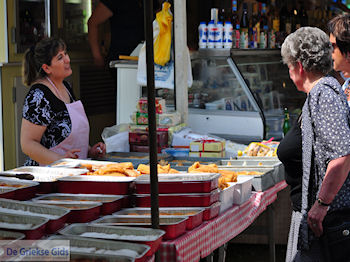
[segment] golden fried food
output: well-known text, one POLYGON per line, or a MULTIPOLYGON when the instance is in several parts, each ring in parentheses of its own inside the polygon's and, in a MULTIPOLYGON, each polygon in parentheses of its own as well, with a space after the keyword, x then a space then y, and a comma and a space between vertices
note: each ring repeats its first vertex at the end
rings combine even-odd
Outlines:
POLYGON ((252 171, 239 171, 238 170, 237 175, 262 175, 263 173, 264 172, 252 171))
MULTIPOLYGON (((180 172, 176 170, 171 168, 170 165, 171 164, 168 164, 164 166, 162 166, 158 164, 157 166, 157 170, 158 174, 171 173, 178 173, 180 172)), ((149 165, 141 164, 140 163, 137 169, 141 174, 150 174, 150 169, 149 165)))
POLYGON ((191 173, 203 173, 201 172, 208 173, 218 173, 218 168, 216 164, 203 165, 198 162, 195 162, 193 165, 188 168, 188 172, 191 173))
POLYGON ((228 179, 230 180, 226 182, 237 182, 237 172, 229 170, 221 170, 223 169, 219 170, 219 172, 220 174, 228 179))

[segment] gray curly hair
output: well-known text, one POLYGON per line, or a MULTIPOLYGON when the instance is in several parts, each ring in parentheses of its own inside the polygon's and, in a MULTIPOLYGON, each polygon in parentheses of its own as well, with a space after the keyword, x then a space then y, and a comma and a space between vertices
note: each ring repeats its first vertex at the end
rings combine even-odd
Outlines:
POLYGON ((281 52, 283 63, 288 64, 294 65, 299 62, 301 63, 305 71, 325 75, 332 70, 332 46, 328 36, 325 32, 318 28, 314 27, 302 27, 297 30, 293 33, 287 36, 281 48, 281 52))

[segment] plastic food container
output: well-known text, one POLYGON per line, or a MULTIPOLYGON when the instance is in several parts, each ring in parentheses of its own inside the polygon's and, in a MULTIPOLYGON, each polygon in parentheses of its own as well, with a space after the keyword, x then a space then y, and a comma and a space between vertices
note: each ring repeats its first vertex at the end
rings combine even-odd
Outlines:
POLYGON ((78 236, 82 237, 104 239, 121 241, 134 242, 144 244, 149 246, 150 250, 146 254, 146 256, 152 256, 158 248, 162 240, 165 231, 158 229, 145 228, 129 227, 117 226, 119 227, 111 226, 106 226, 94 224, 72 224, 58 232, 63 235, 70 236, 78 236))
MULTIPOLYGON (((118 217, 111 215, 110 216, 106 216, 91 222, 91 224, 107 225, 112 226, 128 226, 147 227, 151 227, 151 217, 118 217)), ((186 220, 189 218, 184 216, 185 217, 160 217, 159 220, 160 228, 166 232, 163 238, 165 239, 173 239, 185 233, 186 229, 186 220)))
POLYGON ((252 186, 255 191, 264 191, 274 185, 275 185, 274 174, 274 169, 270 168, 250 168, 246 167, 248 168, 221 168, 223 169, 230 170, 238 172, 239 171, 255 171, 263 173, 264 174, 258 175, 244 175, 242 176, 253 177, 252 182, 252 186))
POLYGON ((124 196, 116 195, 89 194, 69 194, 58 193, 54 194, 49 194, 40 196, 33 199, 32 200, 39 203, 46 203, 49 201, 59 201, 69 203, 72 201, 80 201, 85 202, 83 201, 102 202, 101 211, 101 215, 106 215, 114 213, 122 208, 123 200, 124 196))
MULTIPOLYGON (((70 240, 70 249, 71 261, 82 259, 89 261, 106 261, 129 262, 133 261, 137 262, 141 262, 145 261, 147 252, 150 248, 149 246, 141 244, 127 242, 97 239, 87 238, 75 236, 64 236, 52 236, 47 239, 50 240, 70 240)), ((44 242, 42 246, 47 248, 47 245, 51 245, 49 240, 46 245, 44 242)))
POLYGON ((78 175, 88 172, 86 169, 59 168, 50 167, 30 166, 24 166, 9 170, 4 173, 31 173, 34 177, 34 181, 39 182, 39 185, 37 193, 39 194, 43 194, 57 192, 57 179, 62 177, 78 175))
POLYGON ((100 216, 102 203, 97 202, 81 201, 70 201, 72 202, 68 203, 65 201, 43 201, 42 204, 55 206, 62 207, 69 209, 70 211, 69 215, 67 219, 67 223, 84 223, 89 222, 96 219, 100 216))
MULTIPOLYGON (((204 207, 209 206, 213 203, 219 200, 219 196, 220 194, 218 188, 209 193, 193 193, 163 194, 159 194, 159 207, 204 207)), ((136 194, 136 207, 151 207, 151 198, 149 194, 136 194)))
POLYGON ((205 221, 210 220, 218 216, 220 210, 221 202, 215 202, 210 206, 205 208, 204 212, 203 213, 203 220, 205 221))
POLYGON ((25 234, 26 239, 39 239, 43 237, 46 233, 45 228, 49 220, 50 219, 42 217, 36 216, 22 215, 16 214, 12 214, 0 212, 0 228, 5 230, 9 230, 19 232, 25 234))
MULTIPOLYGON (((203 220, 203 216, 204 208, 195 208, 189 207, 191 208, 160 208, 159 211, 159 215, 160 217, 167 216, 171 216, 175 217, 180 216, 180 217, 187 216, 188 218, 186 225, 186 230, 191 230, 201 224, 203 220)), ((113 214, 114 216, 123 217, 151 217, 151 209, 149 208, 130 208, 128 209, 124 209, 117 212, 113 214)))
POLYGON ((15 191, 13 195, 13 199, 20 200, 27 200, 33 198, 37 192, 39 183, 37 182, 27 180, 23 180, 12 178, 2 178, 1 176, 0 181, 0 188, 7 189, 15 189, 15 191))
POLYGON ((47 234, 52 234, 63 227, 66 222, 69 215, 70 210, 65 208, 53 206, 44 205, 27 201, 28 202, 18 201, 14 200, 0 199, 0 212, 6 213, 15 214, 34 216, 43 217, 49 219, 45 229, 47 234))
POLYGON ((58 179, 58 191, 61 193, 86 194, 98 194, 121 195, 127 195, 129 192, 129 187, 131 182, 136 179, 133 177, 124 177, 102 176, 88 176, 80 175, 82 176, 67 177, 58 179))
MULTIPOLYGON (((158 188, 160 194, 181 193, 208 193, 212 191, 218 187, 218 180, 221 174, 211 173, 182 173, 180 174, 158 174, 158 188)), ((150 194, 150 175, 143 175, 136 178, 135 183, 136 190, 136 194, 150 194)))

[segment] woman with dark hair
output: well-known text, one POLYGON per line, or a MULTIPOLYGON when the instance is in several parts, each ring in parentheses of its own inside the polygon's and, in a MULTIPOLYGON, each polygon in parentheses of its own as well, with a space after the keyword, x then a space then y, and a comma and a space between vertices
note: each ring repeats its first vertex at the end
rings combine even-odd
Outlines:
POLYGON ((29 158, 24 165, 46 165, 63 158, 76 158, 99 157, 105 155, 105 144, 100 142, 91 147, 89 145, 89 124, 81 101, 75 99, 71 88, 68 83, 64 79, 72 74, 69 55, 67 54, 66 45, 61 39, 48 38, 42 40, 25 52, 23 63, 23 80, 24 84, 31 87, 25 99, 23 108, 21 134, 21 144, 22 150, 29 158))
POLYGON ((330 20, 328 24, 328 28, 330 35, 330 41, 332 45, 333 49, 332 57, 333 61, 333 66, 334 70, 342 73, 345 78, 348 78, 345 82, 342 87, 347 97, 348 104, 350 105, 350 85, 349 87, 350 79, 350 16, 349 12, 344 14, 341 14, 337 16, 330 20))
MULTIPOLYGON (((341 87, 336 79, 328 75, 332 67, 332 46, 328 36, 322 30, 312 27, 302 27, 287 37, 282 45, 281 52, 283 62, 288 65, 290 77, 299 91, 305 92, 307 96, 302 112, 301 121, 296 130, 295 136, 290 143, 296 151, 300 146, 301 137, 302 155, 302 163, 298 160, 299 156, 286 148, 281 148, 278 155, 284 163, 288 158, 288 154, 295 157, 302 166, 302 173, 301 188, 297 188, 296 201, 293 201, 294 207, 291 223, 286 257, 286 261, 324 261, 319 237, 323 234, 323 221, 328 211, 335 211, 350 207, 350 178, 349 174, 350 168, 350 117, 345 95, 341 91, 341 87)), ((294 184, 298 187, 298 181, 294 184)))

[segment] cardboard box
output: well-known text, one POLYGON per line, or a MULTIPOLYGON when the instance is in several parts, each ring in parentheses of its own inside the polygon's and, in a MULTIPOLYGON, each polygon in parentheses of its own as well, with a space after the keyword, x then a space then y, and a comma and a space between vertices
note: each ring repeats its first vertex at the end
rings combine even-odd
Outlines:
MULTIPOLYGON (((159 98, 155 98, 156 105, 156 112, 157 114, 161 114, 166 113, 166 104, 165 99, 159 98)), ((148 113, 148 99, 144 97, 142 98, 140 98, 137 104, 137 111, 141 113, 148 113)))
POLYGON ((199 141, 194 141, 190 143, 190 151, 197 152, 203 152, 201 151, 210 152, 220 152, 225 150, 225 142, 221 141, 209 140, 201 140, 199 141))
POLYGON ((221 151, 223 152, 189 152, 189 157, 205 157, 214 158, 212 157, 217 158, 215 157, 220 158, 225 157, 225 151, 221 151))

